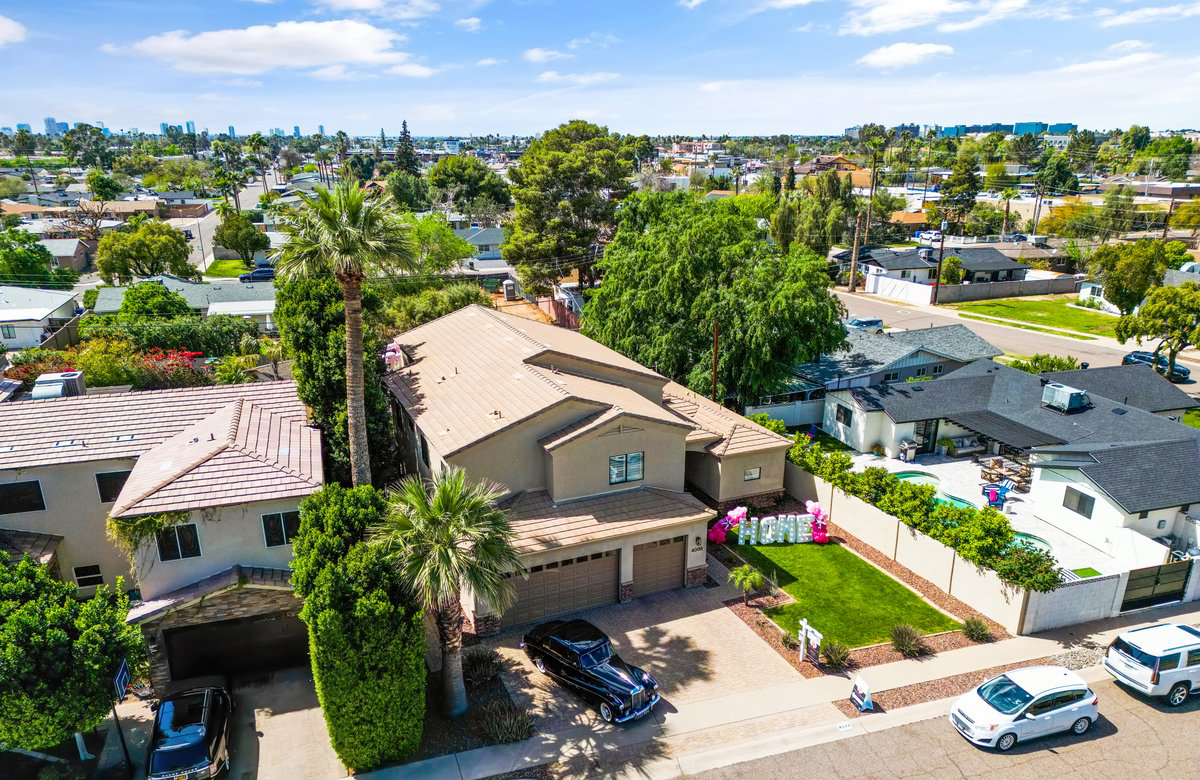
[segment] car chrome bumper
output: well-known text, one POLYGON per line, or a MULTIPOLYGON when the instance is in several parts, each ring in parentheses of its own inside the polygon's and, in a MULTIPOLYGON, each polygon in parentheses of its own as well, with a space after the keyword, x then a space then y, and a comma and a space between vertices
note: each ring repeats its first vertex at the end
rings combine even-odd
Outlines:
POLYGON ((1136 689, 1144 693, 1151 694, 1153 691, 1153 685, 1149 685, 1133 678, 1124 672, 1112 665, 1111 665, 1107 657, 1102 660, 1102 665, 1104 669, 1120 682, 1136 689))
POLYGON ((660 700, 660 695, 656 693, 649 699, 645 705, 637 710, 627 714, 614 718, 614 723, 621 723, 640 718, 649 713, 652 709, 660 700))

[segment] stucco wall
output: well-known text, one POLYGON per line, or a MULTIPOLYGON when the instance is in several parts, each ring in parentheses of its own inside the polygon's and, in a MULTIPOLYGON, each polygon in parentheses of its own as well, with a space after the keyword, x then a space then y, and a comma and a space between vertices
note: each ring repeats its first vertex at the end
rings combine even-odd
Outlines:
POLYGON ((554 501, 558 501, 624 490, 637 486, 648 485, 679 491, 684 490, 685 450, 685 429, 639 419, 621 417, 600 429, 553 450, 547 456, 552 463, 549 488, 554 501), (609 457, 637 452, 643 453, 643 480, 609 485, 609 457))
POLYGON ((859 452, 867 452, 875 443, 883 441, 884 427, 886 416, 882 411, 865 412, 852 400, 847 392, 838 392, 827 397, 821 428, 859 452), (849 408, 852 414, 851 424, 847 426, 837 421, 836 411, 838 404, 849 408))
POLYGON ((161 561, 155 544, 138 554, 139 579, 144 599, 171 591, 238 564, 286 570, 293 556, 292 545, 266 547, 262 515, 297 510, 299 499, 289 499, 190 512, 189 521, 196 524, 202 554, 198 557, 169 561, 161 561))
POLYGON ((686 481, 710 498, 715 500, 721 488, 720 482, 721 478, 719 463, 715 457, 703 452, 686 452, 685 467, 686 481))
POLYGON ((1120 597, 1124 591, 1122 574, 1114 574, 1109 576, 1088 578, 1064 584, 1050 594, 1030 592, 1023 633, 1034 633, 1064 626, 1109 617, 1119 608, 1120 597))
MULTIPOLYGON (((134 467, 135 459, 117 459, 17 470, 0 470, 0 483, 39 480, 46 509, 38 512, 4 513, 0 506, 0 527, 60 535, 64 537, 58 548, 58 559, 63 579, 73 583, 73 567, 99 564, 105 584, 114 585, 118 576, 124 576, 127 589, 134 586, 128 559, 107 537, 106 518, 113 504, 101 502, 95 477, 96 473, 128 471, 134 467)), ((84 588, 81 593, 88 596, 94 588, 84 588)))
POLYGON ((721 501, 779 491, 783 486, 783 475, 787 449, 777 449, 772 451, 763 451, 727 456, 720 462, 720 494, 713 497, 721 501), (760 469, 760 479, 748 481, 744 479, 746 470, 756 467, 760 469))

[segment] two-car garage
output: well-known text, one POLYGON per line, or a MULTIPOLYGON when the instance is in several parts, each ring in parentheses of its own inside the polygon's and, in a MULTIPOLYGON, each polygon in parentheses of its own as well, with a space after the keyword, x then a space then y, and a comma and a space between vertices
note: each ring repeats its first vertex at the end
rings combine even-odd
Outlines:
POLYGON ((164 630, 163 635, 170 672, 173 679, 219 674, 230 676, 255 673, 293 666, 306 664, 308 659, 308 640, 306 627, 298 616, 283 611, 164 630))

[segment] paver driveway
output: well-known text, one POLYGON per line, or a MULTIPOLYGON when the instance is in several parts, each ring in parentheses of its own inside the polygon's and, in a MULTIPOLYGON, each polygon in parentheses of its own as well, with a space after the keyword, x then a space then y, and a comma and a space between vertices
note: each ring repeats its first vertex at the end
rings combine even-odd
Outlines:
MULTIPOLYGON (((654 711, 659 720, 695 702, 751 691, 801 679, 799 674, 722 603, 738 594, 731 586, 667 591, 642 598, 626 604, 604 607, 572 615, 592 622, 609 635, 618 653, 627 661, 646 670, 659 681, 664 700, 654 711)), ((505 681, 515 700, 532 706, 540 732, 556 732, 575 726, 600 722, 592 709, 568 691, 535 670, 518 646, 523 631, 517 628, 486 641, 510 661, 505 681)), ((726 575, 712 562, 709 570, 723 582, 726 575)))

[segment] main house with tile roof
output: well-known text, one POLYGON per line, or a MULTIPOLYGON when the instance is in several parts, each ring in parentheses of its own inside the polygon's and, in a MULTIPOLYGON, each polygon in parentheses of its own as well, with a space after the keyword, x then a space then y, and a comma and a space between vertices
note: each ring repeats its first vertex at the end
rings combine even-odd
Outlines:
POLYGON ((405 455, 404 471, 427 476, 449 465, 464 468, 470 477, 500 484, 528 576, 513 578, 518 600, 503 616, 468 593, 463 601, 481 633, 664 590, 702 584, 706 573, 704 536, 715 507, 776 499, 782 495, 785 454, 790 442, 579 333, 472 305, 400 335, 390 346, 387 379, 405 455))
POLYGON ((265 382, 243 385, 200 387, 0 403, 0 549, 11 557, 28 552, 88 596, 100 585, 115 585, 119 577, 140 596, 129 616, 149 636, 154 683, 215 670, 245 669, 249 658, 303 657, 306 639, 288 580, 300 500, 319 489, 324 479, 320 433, 309 425, 293 382, 265 382), (168 512, 172 522, 129 558, 107 535, 107 518, 131 520, 168 512), (216 656, 197 657, 198 648, 216 656))

